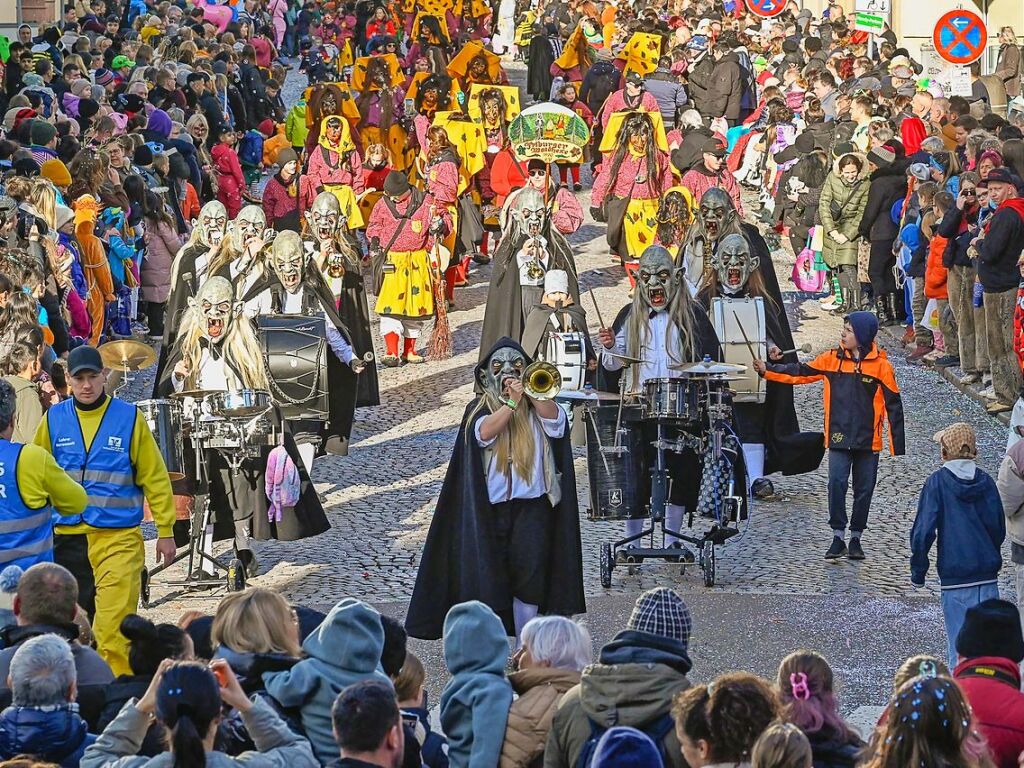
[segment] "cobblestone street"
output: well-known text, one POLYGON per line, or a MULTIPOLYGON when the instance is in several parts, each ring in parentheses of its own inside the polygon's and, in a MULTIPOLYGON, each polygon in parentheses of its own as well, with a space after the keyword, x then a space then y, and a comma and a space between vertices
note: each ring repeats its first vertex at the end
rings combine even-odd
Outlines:
MULTIPOLYGON (((586 591, 593 605, 610 607, 588 618, 596 639, 605 638, 624 623, 633 595, 656 585, 670 585, 693 597, 698 612, 719 616, 718 634, 729 636, 716 651, 704 645, 707 669, 732 664, 768 674, 800 633, 773 636, 772 621, 787 628, 789 610, 824 619, 857 612, 838 639, 810 634, 804 643, 860 649, 841 674, 871 679, 856 696, 857 704, 877 703, 897 661, 918 650, 940 651, 944 646, 933 568, 926 591, 910 586, 908 535, 922 481, 940 465, 932 434, 953 421, 968 421, 977 431, 980 465, 994 475, 1004 450, 1006 429, 932 370, 906 365, 900 345, 882 332, 878 340, 889 349, 902 391, 907 425, 907 456, 894 458, 883 452, 868 531, 864 538, 866 562, 826 562, 822 556, 829 543, 826 492, 827 458, 817 472, 795 477, 774 476, 778 499, 757 503, 743 533, 718 550, 718 584, 705 589, 698 568, 648 564, 632 575, 617 567, 610 590, 601 589, 598 572, 599 543, 619 537, 622 524, 581 520, 586 591), (761 662, 718 654, 758 625, 765 632, 761 641, 745 639, 767 649, 761 662), (928 630, 928 647, 904 647, 895 639, 911 624, 914 632, 928 630), (887 650, 895 662, 878 660, 887 650)), ((293 601, 324 609, 343 596, 359 597, 400 615, 413 587, 418 559, 465 405, 470 399, 490 267, 476 267, 468 287, 458 290, 451 318, 455 352, 451 360, 379 370, 383 405, 358 411, 350 456, 318 459, 313 479, 324 500, 333 529, 315 539, 292 543, 258 543, 260 575, 251 583, 276 589, 293 601)), ((627 300, 628 284, 621 269, 608 255, 603 229, 588 217, 587 223, 573 237, 582 293, 592 288, 607 321, 627 300)), ((822 311, 814 297, 790 292, 783 294, 797 344, 810 343, 813 355, 837 343, 841 320, 822 311)), ((160 585, 159 578, 152 587, 156 613, 170 620, 186 609, 212 610, 223 591, 183 597, 160 585)), ((799 387, 796 400, 803 429, 821 429, 821 386, 799 387)), ((791 287, 792 258, 777 252, 775 266, 784 291, 791 287)), ((576 467, 581 507, 588 499, 585 463, 578 449, 576 467)), ((592 334, 599 325, 589 297, 583 299, 592 334)), ((1012 599, 1012 585, 1007 578, 1002 593, 1012 599)), ((437 682, 437 658, 429 671, 437 682)), ((588 209, 590 191, 584 193, 583 208, 588 209)))

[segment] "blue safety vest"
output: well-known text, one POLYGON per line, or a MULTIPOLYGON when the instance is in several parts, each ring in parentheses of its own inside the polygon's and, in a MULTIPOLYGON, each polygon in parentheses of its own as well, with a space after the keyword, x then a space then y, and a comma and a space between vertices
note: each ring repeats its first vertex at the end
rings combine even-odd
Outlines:
POLYGON ((18 565, 24 570, 39 562, 51 562, 53 557, 52 509, 47 505, 32 509, 23 500, 17 481, 17 467, 23 446, 0 438, 0 569, 10 565, 18 565))
POLYGON ((87 506, 82 515, 54 517, 54 525, 75 525, 83 521, 91 526, 101 528, 131 528, 141 524, 143 517, 144 493, 136 483, 130 454, 132 438, 137 416, 136 406, 116 398, 111 398, 88 452, 73 398, 63 401, 49 409, 46 415, 53 457, 71 478, 82 485, 88 496, 87 506))

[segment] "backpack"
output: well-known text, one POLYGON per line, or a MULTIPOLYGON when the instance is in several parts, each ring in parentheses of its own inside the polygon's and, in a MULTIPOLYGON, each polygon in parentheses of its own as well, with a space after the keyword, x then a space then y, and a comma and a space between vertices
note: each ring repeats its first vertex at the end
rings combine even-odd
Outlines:
MULTIPOLYGON (((643 728, 638 729, 650 737, 657 747, 664 766, 671 765, 664 743, 664 738, 674 727, 674 721, 669 713, 665 713, 657 718, 645 724, 643 728)), ((582 748, 575 768, 589 768, 593 760, 597 745, 603 735, 607 729, 600 726, 592 720, 588 718, 591 730, 590 735, 582 748)))
POLYGON ((253 167, 257 167, 262 163, 264 138, 260 132, 254 129, 248 129, 240 140, 237 153, 241 164, 253 167))

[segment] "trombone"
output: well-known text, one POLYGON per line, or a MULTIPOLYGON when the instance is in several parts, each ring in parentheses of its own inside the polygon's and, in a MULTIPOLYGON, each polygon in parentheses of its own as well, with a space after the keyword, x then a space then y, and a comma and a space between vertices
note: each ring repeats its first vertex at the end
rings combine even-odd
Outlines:
POLYGON ((524 393, 532 399, 540 401, 549 400, 557 396, 561 388, 562 378, 558 369, 551 363, 544 361, 538 361, 531 364, 524 370, 522 378, 524 393))

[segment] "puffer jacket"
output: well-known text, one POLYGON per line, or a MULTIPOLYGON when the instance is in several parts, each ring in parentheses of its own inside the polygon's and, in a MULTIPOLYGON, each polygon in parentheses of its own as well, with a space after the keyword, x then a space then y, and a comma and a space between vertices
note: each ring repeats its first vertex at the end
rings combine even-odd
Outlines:
POLYGON ((542 755, 558 704, 568 690, 580 682, 580 673, 574 670, 538 667, 518 671, 508 677, 518 697, 510 707, 499 768, 528 768, 536 763, 542 755))
MULTIPOLYGON (((593 724, 602 729, 618 725, 644 729, 670 712, 674 696, 692 685, 686 676, 692 665, 681 643, 645 632, 624 630, 600 650, 599 662, 583 670, 580 684, 566 693, 556 711, 544 755, 544 768, 571 768, 577 765, 581 752, 593 733, 593 724)), ((674 728, 669 728, 663 739, 661 752, 669 757, 665 768, 685 768, 686 764, 674 728)))
POLYGON ((141 266, 140 274, 141 278, 140 299, 150 302, 166 302, 170 291, 171 267, 175 257, 182 244, 174 225, 163 221, 154 224, 153 220, 148 220, 145 235, 146 254, 141 266))
POLYGON ((851 153, 861 161, 861 173, 852 185, 847 185, 840 175, 839 165, 845 155, 834 162, 832 171, 827 178, 822 188, 818 206, 818 214, 825 236, 823 242, 822 257, 829 267, 846 266, 855 266, 857 262, 858 247, 856 240, 859 226, 866 207, 870 183, 867 179, 867 159, 860 153, 851 153), (828 234, 835 230, 847 237, 847 242, 841 244, 832 239, 828 234), (838 220, 833 216, 832 208, 833 201, 843 213, 838 220))
POLYGON ((999 468, 996 483, 1006 520, 1006 532, 1012 542, 1020 546, 1024 546, 1024 441, 1019 441, 1009 448, 999 468))
POLYGON ((9 707, 0 714, 0 758, 9 759, 21 754, 31 754, 43 761, 59 764, 62 768, 77 768, 86 748, 96 740, 96 736, 88 733, 88 727, 72 705, 63 708, 46 711, 30 707, 9 707))

